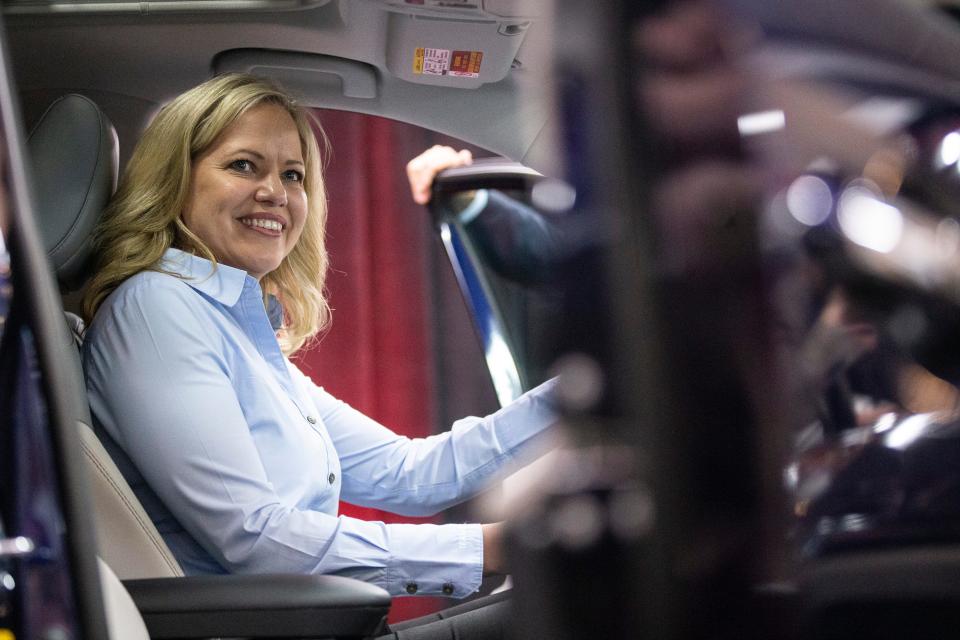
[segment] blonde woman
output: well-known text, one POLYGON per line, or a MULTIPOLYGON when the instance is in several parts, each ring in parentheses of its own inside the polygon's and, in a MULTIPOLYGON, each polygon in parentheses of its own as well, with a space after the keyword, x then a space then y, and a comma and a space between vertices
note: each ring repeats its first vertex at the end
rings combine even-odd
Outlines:
MULTIPOLYGON (((142 136, 96 235, 100 265, 84 301, 89 326, 83 350, 90 406, 104 428, 140 471, 155 499, 144 500, 149 513, 187 573, 326 573, 350 576, 377 584, 393 594, 439 594, 463 598, 477 590, 483 574, 503 572, 499 525, 412 525, 362 521, 336 514, 339 500, 411 515, 429 515, 476 494, 506 462, 530 455, 538 436, 553 424, 550 382, 489 417, 459 420, 450 431, 427 439, 409 439, 396 434, 326 393, 298 370, 286 357, 319 331, 330 318, 322 287, 327 264, 324 238, 326 203, 319 148, 307 113, 275 86, 251 76, 233 74, 215 78, 177 97, 161 111, 142 136)), ((435 625, 466 624, 471 637, 498 637, 503 622, 495 606, 476 609, 435 625)))

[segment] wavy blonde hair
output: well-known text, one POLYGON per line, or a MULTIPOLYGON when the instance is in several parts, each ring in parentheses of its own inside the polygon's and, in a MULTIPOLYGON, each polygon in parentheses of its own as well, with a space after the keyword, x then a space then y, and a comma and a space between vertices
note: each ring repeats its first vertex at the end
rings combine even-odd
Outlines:
POLYGON ((128 278, 144 270, 161 270, 158 264, 166 249, 176 246, 216 262, 216 258, 204 242, 187 228, 180 217, 189 192, 193 161, 211 147, 224 130, 252 107, 265 103, 280 105, 288 112, 297 126, 305 167, 303 184, 308 198, 308 209, 302 236, 277 269, 263 276, 260 282, 264 295, 274 294, 284 307, 284 324, 280 334, 281 348, 286 355, 296 351, 328 324, 331 313, 323 291, 328 262, 325 241, 327 205, 318 135, 328 152, 328 142, 315 118, 278 87, 263 79, 244 74, 222 74, 190 90, 164 106, 145 131, 135 149, 116 192, 94 234, 94 249, 99 261, 83 301, 83 315, 88 323, 108 295, 128 278))

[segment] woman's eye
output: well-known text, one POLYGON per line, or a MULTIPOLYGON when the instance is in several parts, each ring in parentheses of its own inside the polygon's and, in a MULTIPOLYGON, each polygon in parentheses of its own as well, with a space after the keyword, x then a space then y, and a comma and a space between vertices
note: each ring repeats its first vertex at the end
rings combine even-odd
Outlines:
POLYGON ((302 182, 304 178, 303 174, 301 172, 294 170, 288 170, 282 174, 284 179, 288 181, 297 182, 302 182))
POLYGON ((237 159, 230 163, 230 168, 237 171, 242 172, 249 172, 253 169, 253 165, 249 160, 243 159, 237 159))

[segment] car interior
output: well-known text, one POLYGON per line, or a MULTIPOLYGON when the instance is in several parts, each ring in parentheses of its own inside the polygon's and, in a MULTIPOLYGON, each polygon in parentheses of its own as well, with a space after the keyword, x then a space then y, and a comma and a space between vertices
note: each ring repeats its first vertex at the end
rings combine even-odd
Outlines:
POLYGON ((958 401, 960 242, 960 26, 945 7, 903 0, 719 3, 726 17, 745 28, 716 59, 734 60, 749 82, 737 103, 736 140, 698 145, 706 125, 672 111, 683 143, 675 146, 656 118, 657 59, 636 54, 637 27, 670 10, 657 3, 494 0, 8 0, 3 6, 0 89, 5 190, 0 232, 10 254, 9 268, 0 268, 0 295, 7 306, 0 351, 0 638, 370 638, 384 631, 392 600, 379 587, 337 576, 186 576, 136 497, 137 469, 93 420, 85 400, 78 348, 83 336, 76 294, 90 273, 91 234, 140 132, 166 100, 218 73, 243 70, 277 80, 311 107, 376 115, 451 135, 499 157, 442 173, 433 187, 432 223, 475 329, 493 395, 501 406, 547 377, 559 374, 567 444, 536 472, 518 476, 492 508, 508 515, 517 638, 647 637, 940 638, 957 627, 960 513, 958 401), (507 273, 458 212, 479 189, 498 193, 542 216, 561 247, 526 276, 507 273), (756 168, 764 195, 725 210, 737 177, 716 159, 756 168), (437 73, 435 51, 479 53, 437 73))

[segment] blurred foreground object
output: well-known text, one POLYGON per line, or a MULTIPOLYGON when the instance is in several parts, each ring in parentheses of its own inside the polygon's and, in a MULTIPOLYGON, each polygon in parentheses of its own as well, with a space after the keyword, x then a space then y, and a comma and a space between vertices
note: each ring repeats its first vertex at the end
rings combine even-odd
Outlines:
POLYGON ((511 525, 517 597, 523 616, 516 637, 787 638, 891 637, 890 630, 943 638, 960 608, 960 591, 942 578, 960 566, 953 521, 959 458, 954 454, 956 387, 960 374, 959 222, 954 220, 960 141, 941 134, 933 146, 922 143, 938 113, 960 113, 960 32, 928 11, 894 1, 765 3, 735 0, 727 3, 685 2, 657 5, 608 2, 584 8, 573 2, 558 3, 559 111, 570 140, 567 180, 577 185, 579 212, 591 217, 605 249, 585 251, 567 264, 558 372, 576 381, 570 398, 591 397, 565 406, 573 443, 564 463, 518 506, 511 525), (929 571, 930 580, 904 580, 912 561, 929 571), (603 41, 577 36, 603 32, 603 41))

